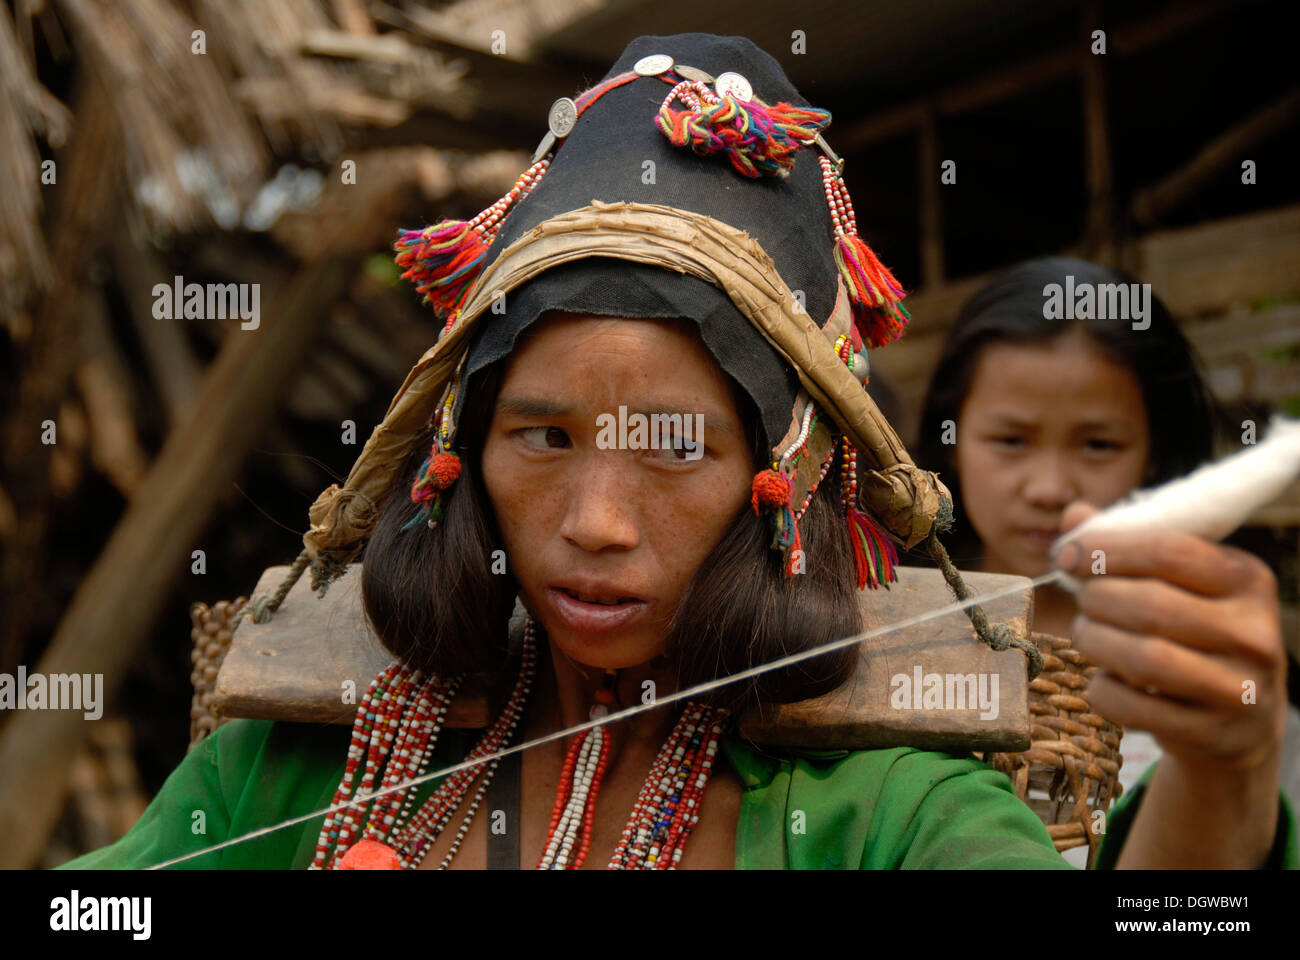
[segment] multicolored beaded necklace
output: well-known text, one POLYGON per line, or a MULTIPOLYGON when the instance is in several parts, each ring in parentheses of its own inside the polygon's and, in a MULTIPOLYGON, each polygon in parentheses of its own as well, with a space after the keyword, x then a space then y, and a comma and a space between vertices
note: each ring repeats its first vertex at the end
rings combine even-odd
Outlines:
MULTIPOLYGON (((448 776, 413 815, 415 790, 408 788, 379 797, 363 814, 358 806, 326 816, 310 869, 414 869, 450 822, 477 779, 482 779, 439 870, 447 868, 460 848, 498 765, 495 759, 448 776)), ((728 711, 689 701, 651 767, 608 865, 608 869, 674 869, 679 863, 692 830, 696 824, 728 711)), ((459 685, 459 677, 446 682, 395 663, 374 678, 357 712, 344 773, 331 807, 425 774, 449 704, 459 685)), ((609 743, 602 725, 576 735, 568 749, 544 848, 537 869, 580 869, 588 857, 597 796, 608 759, 609 743)), ((531 616, 525 621, 520 672, 505 708, 466 757, 466 761, 494 754, 508 746, 519 724, 536 671, 536 625, 531 616)), ((592 720, 607 715, 614 700, 615 671, 607 671, 591 711, 592 720)))

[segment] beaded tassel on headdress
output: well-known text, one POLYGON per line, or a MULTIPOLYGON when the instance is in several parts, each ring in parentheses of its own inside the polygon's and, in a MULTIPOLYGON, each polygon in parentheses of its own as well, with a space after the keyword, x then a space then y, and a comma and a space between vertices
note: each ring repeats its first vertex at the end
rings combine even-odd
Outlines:
POLYGON ((800 565, 802 558, 802 545, 793 505, 793 485, 789 477, 778 469, 778 464, 774 463, 774 468, 762 471, 753 477, 751 503, 756 515, 761 515, 764 509, 771 511, 773 536, 770 546, 774 549, 790 548, 790 556, 785 568, 786 576, 792 576, 800 565))
POLYGON ((524 172, 509 192, 469 221, 445 220, 423 229, 401 231, 395 246, 395 261, 403 270, 402 277, 412 281, 425 300, 446 316, 448 328, 454 322, 456 314, 481 271, 492 243, 509 213, 518 201, 529 194, 544 175, 550 164, 550 158, 541 158, 524 172))
POLYGON ((905 294, 903 288, 865 242, 858 235, 855 215, 849 193, 841 175, 827 157, 820 158, 827 202, 831 213, 835 236, 835 261, 847 288, 853 311, 855 325, 863 341, 872 348, 883 346, 899 338, 911 316, 901 302, 905 294))
POLYGON ((888 537, 867 514, 857 509, 857 450, 846 438, 842 438, 841 488, 846 521, 854 550, 858 589, 868 586, 875 588, 896 581, 898 560, 896 549, 888 537))
POLYGON ((800 434, 780 459, 774 462, 772 468, 761 471, 753 477, 751 504, 757 516, 765 509, 770 512, 773 535, 770 548, 777 549, 791 548, 785 567, 785 574, 788 578, 804 570, 802 544, 794 502, 794 462, 803 452, 810 432, 815 405, 809 403, 805 409, 800 434))
MULTIPOLYGON (((394 248, 397 252, 395 261, 403 270, 402 277, 413 281, 424 300, 445 316, 445 330, 452 326, 475 281, 481 273, 491 246, 506 219, 515 206, 538 185, 551 164, 551 155, 546 155, 536 160, 519 178, 509 192, 469 221, 446 220, 422 229, 401 231, 394 248)), ((605 92, 637 78, 637 74, 629 72, 598 85, 579 97, 575 108, 578 116, 605 92)))
POLYGON ((702 82, 686 80, 673 87, 663 102, 655 119, 657 127, 676 146, 687 146, 700 155, 724 154, 741 175, 754 178, 764 175, 785 175, 793 166, 795 152, 831 122, 830 112, 821 109, 796 107, 788 103, 769 105, 758 100, 741 100, 729 93, 720 96, 702 82), (671 110, 670 103, 677 98, 688 105, 687 110, 671 110))
POLYGON ((423 522, 432 528, 441 518, 443 505, 441 495, 458 478, 461 468, 461 462, 456 452, 442 449, 437 442, 423 463, 411 490, 411 500, 422 505, 422 510, 402 528, 408 530, 423 522))
POLYGON ((451 411, 454 405, 457 389, 455 383, 448 391, 439 413, 435 431, 435 440, 430 453, 422 463, 411 489, 410 499, 421 506, 421 510, 402 527, 403 531, 407 531, 424 522, 431 530, 441 518, 443 509, 442 493, 458 479, 462 466, 459 456, 447 447, 450 431, 451 411))
MULTIPOLYGON (((841 437, 841 495, 846 524, 854 552, 858 590, 868 586, 874 589, 882 585, 886 586, 897 579, 896 568, 898 561, 896 549, 886 533, 865 512, 858 510, 857 450, 846 437, 841 437)), ((836 342, 836 352, 852 372, 858 361, 849 336, 841 335, 836 342)))

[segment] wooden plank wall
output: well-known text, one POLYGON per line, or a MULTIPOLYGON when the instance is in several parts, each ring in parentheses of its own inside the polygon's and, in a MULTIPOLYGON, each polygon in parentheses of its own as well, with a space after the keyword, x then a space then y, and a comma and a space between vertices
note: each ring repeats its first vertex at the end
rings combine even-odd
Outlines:
MULTIPOLYGON (((1202 358, 1211 387, 1219 401, 1229 405, 1245 402, 1275 404, 1300 393, 1300 363, 1272 362, 1260 356, 1265 349, 1300 345, 1300 205, 1175 230, 1152 233, 1123 245, 1120 261, 1170 307, 1202 358)), ((924 394, 950 324, 963 303, 990 278, 987 273, 919 290, 906 300, 914 321, 903 340, 871 355, 872 373, 884 375, 900 397, 897 428, 907 444, 915 444, 924 394)))

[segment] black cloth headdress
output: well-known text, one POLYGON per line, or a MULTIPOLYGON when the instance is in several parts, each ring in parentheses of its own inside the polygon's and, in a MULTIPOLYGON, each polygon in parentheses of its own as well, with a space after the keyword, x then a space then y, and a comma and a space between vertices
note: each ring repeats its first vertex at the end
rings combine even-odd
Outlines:
POLYGON ((754 478, 753 509, 770 514, 774 547, 791 550, 787 571, 795 572, 799 516, 837 455, 852 478, 842 504, 857 558, 859 587, 893 580, 894 541, 911 547, 927 535, 951 499, 934 474, 917 469, 866 391, 866 346, 879 347, 900 335, 906 319, 900 286, 860 238, 838 158, 821 135, 831 115, 808 104, 790 84, 777 61, 745 38, 687 34, 633 40, 602 82, 572 100, 557 100, 534 161, 510 193, 470 221, 445 221, 400 235, 397 262, 446 323, 437 343, 415 366, 342 487, 333 484, 311 508, 312 529, 304 539, 319 577, 356 553, 372 525, 385 485, 417 436, 433 422, 438 436, 411 487, 411 498, 424 506, 412 523, 438 521, 441 495, 459 475, 454 429, 479 371, 512 351, 521 331, 548 310, 617 317, 692 319, 717 363, 753 398, 773 461, 754 478))

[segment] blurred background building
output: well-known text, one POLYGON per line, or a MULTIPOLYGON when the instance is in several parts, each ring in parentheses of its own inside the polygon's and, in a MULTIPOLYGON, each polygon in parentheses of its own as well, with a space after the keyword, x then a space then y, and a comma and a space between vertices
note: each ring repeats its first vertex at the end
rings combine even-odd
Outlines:
MULTIPOLYGON (((345 475, 412 363, 433 343, 440 325, 391 265, 396 228, 474 214, 510 187, 545 130, 548 105, 597 81, 632 37, 694 30, 745 34, 774 55, 809 101, 835 114, 827 139, 844 158, 862 233, 912 293, 909 336, 872 357, 873 386, 907 442, 915 438, 919 404, 946 328, 961 303, 996 268, 1030 256, 1067 252, 1128 268, 1170 305, 1200 352, 1221 407, 1225 437, 1279 409, 1300 416, 1300 101, 1287 2, 1042 0, 780 3, 769 0, 462 0, 432 4, 359 0, 3 0, 0 20, 0 671, 104 673, 106 719, 88 724, 78 712, 0 712, 0 867, 50 866, 121 835, 183 754, 191 731, 191 606, 246 595, 265 567, 294 558, 316 493, 345 475), (259 283, 261 324, 157 316, 153 287, 179 276, 192 283, 259 283)), ((1300 492, 1293 490, 1241 536, 1279 572, 1291 655, 1300 656, 1296 617, 1300 492)))

